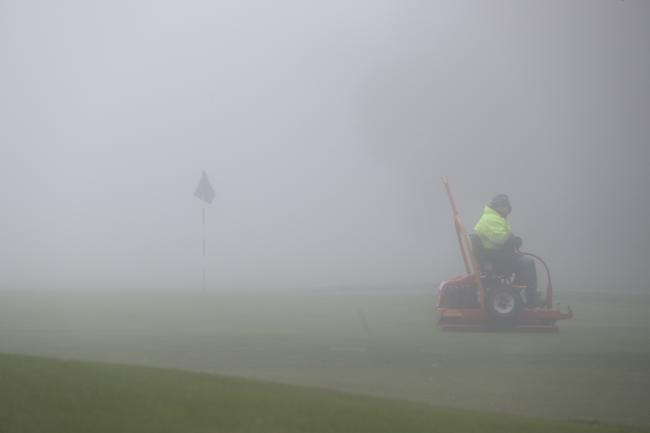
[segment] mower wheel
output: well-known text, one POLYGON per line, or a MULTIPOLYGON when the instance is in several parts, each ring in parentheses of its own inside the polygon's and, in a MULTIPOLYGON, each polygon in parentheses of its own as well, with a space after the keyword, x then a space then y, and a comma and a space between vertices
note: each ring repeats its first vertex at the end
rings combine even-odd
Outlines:
POLYGON ((491 289, 487 295, 486 304, 487 312, 492 319, 501 323, 509 322, 515 319, 521 310, 523 302, 519 292, 509 287, 502 287, 504 286, 491 289))

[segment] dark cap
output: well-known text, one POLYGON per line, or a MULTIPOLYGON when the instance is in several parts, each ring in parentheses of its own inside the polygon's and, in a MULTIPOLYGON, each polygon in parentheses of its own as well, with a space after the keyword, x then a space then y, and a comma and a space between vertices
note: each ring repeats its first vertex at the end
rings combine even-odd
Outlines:
POLYGON ((507 207, 511 209, 512 208, 509 199, 507 195, 503 194, 498 194, 492 198, 488 204, 490 208, 495 209, 499 207, 507 207))

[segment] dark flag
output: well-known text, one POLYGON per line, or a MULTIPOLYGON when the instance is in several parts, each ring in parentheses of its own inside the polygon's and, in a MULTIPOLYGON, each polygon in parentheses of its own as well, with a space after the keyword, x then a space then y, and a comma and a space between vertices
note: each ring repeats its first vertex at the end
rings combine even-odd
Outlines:
POLYGON ((208 179, 207 174, 203 171, 200 181, 194 193, 195 196, 200 199, 209 204, 213 201, 215 197, 215 193, 208 179))

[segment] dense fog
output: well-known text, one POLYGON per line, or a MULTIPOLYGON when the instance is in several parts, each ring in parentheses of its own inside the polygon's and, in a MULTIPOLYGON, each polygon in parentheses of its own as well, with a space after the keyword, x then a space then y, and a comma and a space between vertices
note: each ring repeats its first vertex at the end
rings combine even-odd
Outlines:
POLYGON ((506 192, 514 205, 510 223, 524 241, 524 249, 545 257, 552 269, 557 290, 646 290, 650 245, 647 223, 650 219, 650 2, 629 0, 547 1, 206 1, 0 1, 0 192, 2 199, 0 248, 1 290, 202 290, 202 208, 206 206, 206 265, 208 290, 303 288, 437 286, 440 281, 463 271, 447 199, 440 178, 447 175, 468 228, 473 226, 490 196, 506 192), (192 195, 204 169, 217 195, 208 206, 192 195))

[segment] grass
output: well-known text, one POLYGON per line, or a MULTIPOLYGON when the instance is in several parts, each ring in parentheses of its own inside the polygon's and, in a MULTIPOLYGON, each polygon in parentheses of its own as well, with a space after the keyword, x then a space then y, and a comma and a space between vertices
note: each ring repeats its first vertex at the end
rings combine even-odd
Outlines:
POLYGON ((10 355, 0 355, 0 432, 12 433, 136 432, 140 433, 189 432, 308 432, 312 433, 327 432, 500 432, 590 432, 599 433, 644 431, 636 428, 588 423, 562 422, 532 419, 510 415, 482 413, 468 410, 439 408, 411 402, 399 401, 236 378, 153 368, 65 361, 10 355))
POLYGON ((558 335, 534 334, 473 334, 443 333, 436 328, 433 291, 334 293, 330 292, 169 294, 121 293, 0 293, 0 351, 49 357, 161 367, 238 376, 406 400, 440 406, 537 417, 546 419, 650 426, 650 293, 559 293, 561 302, 572 306, 577 316, 560 324, 561 330, 558 335))

